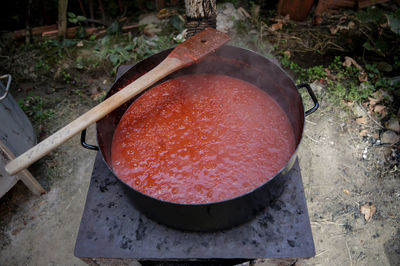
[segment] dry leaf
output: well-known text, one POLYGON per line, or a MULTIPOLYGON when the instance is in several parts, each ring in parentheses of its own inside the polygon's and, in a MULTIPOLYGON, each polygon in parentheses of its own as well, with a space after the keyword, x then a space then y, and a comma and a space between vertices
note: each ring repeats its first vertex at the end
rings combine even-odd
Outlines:
POLYGON ((381 95, 379 96, 374 98, 370 97, 368 98, 369 100, 369 105, 373 107, 374 106, 378 103, 383 99, 383 96, 381 95))
POLYGON ((344 63, 343 61, 343 66, 348 67, 350 67, 352 64, 352 58, 346 56, 345 59, 344 63))
POLYGON ((368 81, 368 74, 364 71, 360 71, 360 73, 358 77, 358 78, 360 82, 364 82, 368 81))
POLYGON ((160 19, 164 19, 172 16, 177 13, 176 12, 176 11, 171 9, 171 10, 164 8, 165 9, 161 9, 156 16, 160 19))
POLYGON ((347 101, 347 103, 346 103, 348 107, 353 107, 355 102, 356 101, 347 101))
POLYGON ((283 54, 286 55, 287 58, 290 58, 291 56, 291 55, 290 51, 286 50, 288 51, 284 51, 283 54))
POLYGON ((90 98, 93 100, 97 100, 104 96, 105 94, 105 92, 103 91, 101 91, 101 89, 97 87, 93 87, 90 92, 90 98))
POLYGON ((272 25, 271 25, 270 29, 273 31, 280 30, 283 28, 283 24, 280 20, 279 22, 272 25))
POLYGON ((363 130, 358 134, 361 134, 359 135, 363 137, 367 136, 368 132, 368 131, 369 130, 365 129, 363 130))
POLYGON ((92 94, 91 93, 90 98, 95 101, 96 101, 100 99, 105 96, 106 92, 100 92, 92 94))
POLYGON ((350 195, 350 191, 346 189, 343 189, 343 192, 348 195, 350 195))
POLYGON ((321 25, 323 21, 323 20, 322 16, 318 15, 316 15, 313 20, 313 25, 321 25))
POLYGON ((382 105, 376 105, 374 108, 374 112, 379 113, 377 114, 384 115, 382 114, 386 113, 386 106, 382 105))
POLYGON ((343 66, 348 67, 352 66, 353 64, 359 71, 363 71, 363 69, 353 58, 346 56, 345 57, 345 61, 343 62, 343 66))
POLYGON ((357 118, 356 121, 357 124, 367 124, 368 120, 367 122, 367 117, 363 116, 364 117, 357 118))
POLYGON ((333 27, 335 26, 332 26, 329 28, 332 35, 334 35, 339 31, 339 27, 337 26, 333 27))
POLYGON ((383 91, 379 90, 377 91, 373 93, 372 92, 372 96, 376 97, 374 98, 382 97, 383 98, 382 92, 383 91))
POLYGON ((386 23, 380 24, 380 27, 385 28, 387 28, 389 26, 387 21, 386 23))
POLYGON ((248 18, 251 18, 250 14, 243 8, 241 6, 239 9, 238 7, 238 12, 242 14, 244 16, 248 18))
POLYGON ((347 27, 349 28, 347 29, 351 29, 355 28, 356 25, 355 24, 353 21, 351 21, 349 22, 347 27))
POLYGON ((372 218, 376 211, 376 207, 372 204, 366 204, 360 207, 360 209, 361 213, 364 214, 364 217, 367 223, 372 218))
POLYGON ((326 74, 327 78, 328 78, 334 81, 337 80, 337 76, 332 74, 330 70, 327 68, 324 69, 324 70, 326 74))

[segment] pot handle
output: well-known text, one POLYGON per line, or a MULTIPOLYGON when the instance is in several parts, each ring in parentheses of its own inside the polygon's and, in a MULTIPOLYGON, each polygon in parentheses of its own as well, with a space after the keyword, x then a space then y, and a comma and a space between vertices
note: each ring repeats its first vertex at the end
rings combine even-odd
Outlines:
POLYGON ((94 145, 88 144, 86 142, 86 129, 85 129, 81 131, 81 144, 83 147, 88 149, 91 150, 99 151, 99 147, 94 145))
POLYGON ((6 88, 5 86, 5 91, 3 95, 1 96, 0 97, 0 101, 6 98, 9 91, 10 86, 12 79, 11 75, 9 74, 4 75, 0 76, 0 79, 3 79, 8 78, 6 88))
POLYGON ((303 83, 295 86, 299 89, 300 89, 304 87, 308 90, 307 91, 309 94, 314 103, 314 106, 305 112, 305 116, 307 116, 311 114, 316 111, 319 107, 319 103, 314 93, 309 84, 305 83, 303 83))

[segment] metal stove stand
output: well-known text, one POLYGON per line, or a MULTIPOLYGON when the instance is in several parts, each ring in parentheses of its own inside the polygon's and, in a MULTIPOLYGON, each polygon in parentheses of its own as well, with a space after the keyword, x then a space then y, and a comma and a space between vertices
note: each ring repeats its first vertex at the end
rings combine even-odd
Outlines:
POLYGON ((153 265, 158 261, 197 261, 197 263, 204 261, 226 265, 259 258, 307 258, 315 255, 315 251, 298 160, 290 172, 282 195, 274 201, 252 221, 228 230, 207 233, 185 232, 166 227, 151 220, 135 209, 120 182, 115 178, 98 153, 96 158, 75 248, 75 255, 89 263, 96 261, 117 262, 123 265, 134 260, 152 261, 153 265))

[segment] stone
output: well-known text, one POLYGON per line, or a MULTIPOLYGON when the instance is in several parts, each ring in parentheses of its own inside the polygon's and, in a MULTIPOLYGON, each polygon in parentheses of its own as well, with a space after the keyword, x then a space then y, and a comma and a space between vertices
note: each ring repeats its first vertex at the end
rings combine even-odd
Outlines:
POLYGON ((385 128, 389 130, 394 131, 398 133, 400 133, 400 126, 399 119, 397 118, 391 118, 390 120, 385 123, 385 128))
POLYGON ((355 104, 354 104, 353 108, 353 112, 357 117, 361 117, 366 115, 366 112, 364 108, 357 103, 355 104))
POLYGON ((244 15, 236 9, 232 3, 225 3, 217 6, 217 30, 228 33, 234 26, 234 21, 244 19, 244 15))
POLYGON ((153 24, 157 24, 161 23, 161 20, 154 14, 146 14, 142 16, 141 17, 139 20, 139 25, 146 25, 153 24))
POLYGON ((393 131, 389 130, 387 130, 381 135, 381 139, 382 143, 387 144, 393 144, 398 142, 399 140, 400 142, 400 136, 393 131))
POLYGON ((316 81, 315 81, 311 83, 310 86, 313 91, 318 94, 319 94, 323 91, 324 87, 323 86, 320 82, 316 81))

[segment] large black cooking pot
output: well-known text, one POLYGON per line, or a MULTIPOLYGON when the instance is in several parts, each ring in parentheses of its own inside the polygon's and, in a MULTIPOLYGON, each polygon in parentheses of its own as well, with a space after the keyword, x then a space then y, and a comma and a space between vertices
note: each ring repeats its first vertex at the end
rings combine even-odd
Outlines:
MULTIPOLYGON (((246 81, 265 91, 277 101, 286 113, 292 125, 296 141, 296 150, 283 169, 271 179, 252 191, 237 197, 223 201, 205 204, 183 204, 164 201, 146 195, 128 186, 114 174, 123 185, 136 207, 149 217, 159 222, 175 228, 186 230, 207 231, 229 228, 247 221, 254 217, 258 212, 267 206, 275 198, 280 195, 287 178, 286 174, 292 166, 296 158, 297 148, 302 138, 305 116, 315 111, 318 107, 318 102, 309 86, 304 84, 297 87, 286 73, 278 66, 265 57, 248 50, 231 46, 224 46, 200 63, 176 72, 157 83, 154 86, 166 80, 187 74, 202 73, 223 74, 246 81), (305 112, 302 100, 298 90, 300 86, 306 88, 314 102, 315 106, 309 110, 305 112)), ((114 131, 122 116, 130 105, 139 95, 132 100, 115 110, 97 123, 97 136, 100 150, 105 162, 111 170, 111 150, 114 131)), ((131 68, 116 81, 106 96, 106 99, 156 66, 168 55, 171 50, 167 50, 149 57, 131 68)), ((87 147, 84 143, 84 133, 82 139, 83 145, 87 147)))

